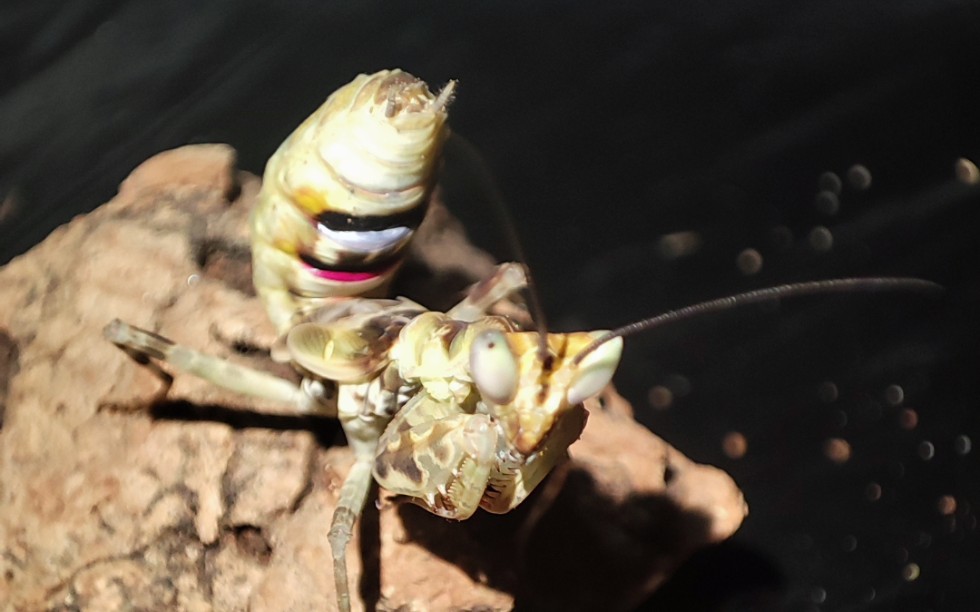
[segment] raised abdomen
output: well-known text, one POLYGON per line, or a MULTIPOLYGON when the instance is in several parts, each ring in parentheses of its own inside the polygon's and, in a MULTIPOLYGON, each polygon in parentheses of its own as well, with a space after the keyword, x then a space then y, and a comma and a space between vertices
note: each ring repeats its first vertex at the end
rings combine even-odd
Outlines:
POLYGON ((325 103, 286 139, 267 164, 258 203, 252 217, 253 282, 275 326, 283 333, 293 324, 298 315, 332 297, 380 293, 398 268, 404 250, 425 214, 443 143, 448 133, 446 119, 453 83, 434 96, 424 82, 398 69, 360 76, 331 95, 325 103))

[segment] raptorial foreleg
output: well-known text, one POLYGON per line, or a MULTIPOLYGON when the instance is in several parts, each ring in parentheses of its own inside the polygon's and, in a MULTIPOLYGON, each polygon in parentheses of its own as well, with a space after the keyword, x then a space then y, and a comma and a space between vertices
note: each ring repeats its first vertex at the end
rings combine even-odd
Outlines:
POLYGON ((460 321, 471 322, 487 314, 495 304, 526 287, 527 279, 523 265, 516 263, 505 263, 498 266, 492 275, 472 286, 463 300, 452 308, 446 313, 449 317, 460 321))
POLYGON ((362 400, 366 398, 371 383, 340 385, 338 402, 342 412, 339 416, 355 460, 343 483, 328 535, 333 561, 338 607, 343 612, 350 610, 350 599, 346 555, 346 550, 352 536, 354 524, 362 512, 372 485, 372 470, 379 438, 390 420, 390 416, 362 410, 362 400))
POLYGON ((352 536, 354 524, 362 512, 372 484, 372 474, 373 456, 357 457, 346 477, 342 486, 338 503, 333 515, 328 535, 333 560, 335 584, 338 606, 341 612, 348 612, 350 608, 350 597, 347 568, 346 551, 352 536))
POLYGON ((223 388, 246 395, 265 399, 284 404, 303 414, 314 413, 336 415, 335 399, 316 381, 306 381, 301 385, 269 373, 236 364, 216 356, 205 354, 178 344, 162 336, 115 319, 104 328, 103 333, 108 340, 130 352, 163 361, 183 372, 194 375, 223 388))
POLYGON ((380 439, 374 466, 374 475, 379 484, 390 492, 406 496, 413 502, 442 517, 460 520, 468 518, 478 509, 486 491, 497 447, 497 432, 488 415, 468 412, 452 401, 437 401, 422 391, 407 403, 391 422, 380 439))

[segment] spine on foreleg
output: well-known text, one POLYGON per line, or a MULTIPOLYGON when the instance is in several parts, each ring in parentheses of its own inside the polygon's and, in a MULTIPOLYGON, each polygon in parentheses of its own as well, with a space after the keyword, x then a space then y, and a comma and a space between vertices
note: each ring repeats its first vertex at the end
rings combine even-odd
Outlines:
POLYGON ((284 333, 301 315, 331 297, 371 295, 382 292, 401 263, 402 254, 425 214, 443 144, 447 136, 447 107, 455 84, 451 83, 435 96, 422 81, 397 69, 359 76, 330 96, 325 103, 287 138, 267 164, 258 203, 251 220, 254 285, 276 327, 284 333))

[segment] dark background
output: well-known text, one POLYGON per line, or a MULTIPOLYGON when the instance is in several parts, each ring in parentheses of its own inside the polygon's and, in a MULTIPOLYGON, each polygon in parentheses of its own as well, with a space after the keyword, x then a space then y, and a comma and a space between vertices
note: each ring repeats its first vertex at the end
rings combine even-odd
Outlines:
MULTIPOLYGON (((137 0, 90 0, 84 3, 16 2, 0 7, 0 263, 25 250, 57 226, 107 200, 131 169, 155 152, 193 142, 229 142, 239 151, 241 167, 258 173, 277 144, 331 92, 358 73, 399 66, 439 86, 452 77, 461 81, 450 123, 483 152, 510 206, 555 329, 610 327, 696 301, 775 283, 845 276, 904 275, 936 280, 948 288, 941 297, 901 294, 809 298, 724 313, 630 339, 617 381, 642 420, 688 455, 729 469, 745 491, 752 512, 733 541, 698 555, 648 605, 657 609, 886 610, 969 610, 978 599, 980 475, 977 400, 980 236, 980 188, 956 180, 953 163, 962 156, 980 162, 980 8, 976 3, 931 1, 661 1, 630 8, 614 3, 452 5, 448 3, 208 2, 137 0), (844 182, 835 215, 815 202, 823 173, 835 172, 844 182), (695 231, 701 248, 683 257, 665 257, 663 235, 695 231), (739 271, 736 257, 750 247, 762 255, 762 269, 752 276, 739 271), (723 453, 722 441, 729 432, 744 434, 748 452, 739 459, 723 453), (871 171, 871 187, 855 189, 846 178, 855 163, 871 171), (673 392, 670 407, 657 409, 646 398, 657 385, 673 392), (826 445, 837 437, 850 445, 846 461, 831 461, 826 445), (814 247, 820 226, 831 232, 832 248, 814 247)), ((446 168, 450 204, 480 244, 508 259, 496 213, 464 186, 466 162, 449 150, 446 168)))

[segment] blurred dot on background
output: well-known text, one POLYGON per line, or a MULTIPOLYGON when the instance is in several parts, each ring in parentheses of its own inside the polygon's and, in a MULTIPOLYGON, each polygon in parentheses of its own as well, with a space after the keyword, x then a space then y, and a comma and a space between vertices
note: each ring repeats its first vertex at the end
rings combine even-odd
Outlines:
POLYGON ((813 603, 820 604, 825 602, 827 597, 827 591, 823 588, 819 587, 815 587, 811 592, 811 600, 813 603))
POLYGON ((3 225, 7 220, 12 219, 17 216, 22 208, 22 206, 13 193, 10 193, 5 196, 0 204, 0 225, 3 225))
POLYGON ((945 495, 940 497, 937 503, 937 507, 941 515, 947 515, 945 516, 951 515, 956 512, 957 504, 956 499, 950 495, 945 495))
POLYGON ((909 553, 908 548, 900 546, 895 551, 895 560, 899 563, 904 563, 908 561, 909 557, 909 553))
POLYGON ((917 579, 920 575, 920 569, 917 563, 908 563, 903 567, 902 572, 902 578, 906 581, 911 582, 917 579))
POLYGON ((965 455, 971 452, 972 446, 971 439, 965 435, 958 435, 954 442, 954 448, 956 453, 960 455, 965 455))
POLYGON ((831 232, 827 227, 821 226, 817 226, 810 231, 807 239, 810 247, 819 252, 825 252, 830 250, 833 245, 833 236, 831 232))
POLYGON ((851 188, 860 191, 866 190, 871 186, 872 180, 872 176, 870 170, 862 164, 856 164, 847 170, 847 181, 851 188))
POLYGON ((926 461, 930 460, 934 457, 935 451, 935 447, 931 442, 927 441, 923 441, 918 444, 917 452, 920 458, 926 461))
POLYGON ((688 378, 680 374, 670 374, 667 378, 666 383, 668 388, 673 391, 673 394, 677 397, 683 397, 689 394, 691 390, 691 384, 688 378))
POLYGON ((882 492, 882 488, 879 484, 875 482, 870 482, 865 488, 864 492, 866 499, 873 502, 877 501, 881 498, 882 492))
POLYGON ((818 188, 822 191, 826 191, 831 193, 834 195, 840 195, 842 188, 842 182, 840 178, 836 173, 829 171, 822 173, 818 179, 818 188))
POLYGON ((668 387, 661 385, 656 385, 648 392, 648 401, 651 406, 652 407, 659 410, 666 410, 672 405, 673 399, 673 393, 668 387))
POLYGON ((961 182, 968 185, 975 185, 980 183, 980 171, 974 162, 965 158, 959 158, 954 165, 955 177, 961 182))
POLYGON ((834 463, 842 464, 848 461, 851 455, 851 446, 847 441, 841 438, 830 438, 824 442, 824 455, 834 463))
POLYGON ((830 403, 836 401, 839 396, 838 387, 833 381, 826 381, 821 383, 818 389, 818 396, 820 400, 826 403, 830 403))
POLYGON ((745 275, 753 275, 758 273, 761 269, 763 262, 763 257, 756 249, 749 248, 740 252, 736 260, 736 264, 740 272, 745 275))
POLYGON ((838 427, 842 428, 847 426, 848 422, 848 417, 847 413, 843 410, 837 410, 834 414, 835 423, 838 427))
POLYGON ((909 408, 907 408, 900 411, 898 416, 899 424, 902 429, 909 430, 915 429, 918 424, 918 416, 916 411, 909 408))
POLYGON ((723 451, 729 458, 738 459, 744 457, 747 451, 747 440, 744 435, 739 432, 729 432, 724 435, 722 442, 722 447, 723 451))
POLYGON ((889 385, 885 390, 885 399, 888 404, 892 406, 896 406, 902 403, 904 399, 904 391, 902 387, 898 385, 889 385))
POLYGON ((701 236, 698 232, 690 231, 681 231, 661 236, 658 242, 658 248, 662 257, 669 260, 678 259, 692 255, 700 249, 702 242, 701 236))
POLYGON ((840 202, 836 193, 824 190, 817 193, 814 202, 814 206, 817 211, 826 215, 835 215, 839 210, 840 206, 840 202))

